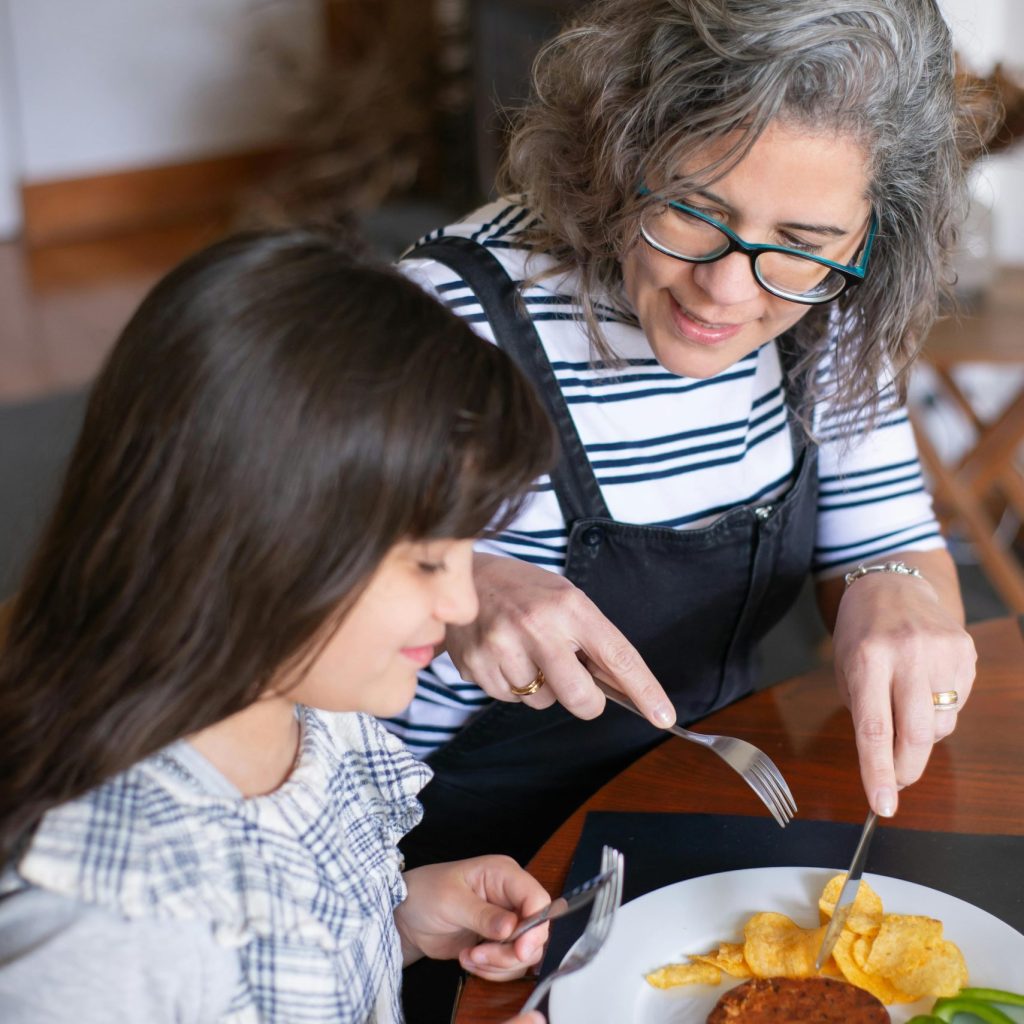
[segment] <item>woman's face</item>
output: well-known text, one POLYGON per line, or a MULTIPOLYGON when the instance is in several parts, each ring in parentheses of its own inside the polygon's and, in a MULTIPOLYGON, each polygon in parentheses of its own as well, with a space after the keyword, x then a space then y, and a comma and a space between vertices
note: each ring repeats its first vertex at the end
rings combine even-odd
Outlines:
POLYGON ((390 550, 349 612, 296 685, 284 684, 280 692, 290 700, 328 711, 364 711, 384 718, 398 713, 408 705, 415 693, 417 671, 429 663, 445 636, 446 624, 466 624, 475 618, 478 606, 472 576, 473 540, 441 540, 400 542, 390 550))
MULTIPOLYGON (((869 216, 867 155, 858 143, 848 136, 818 135, 777 123, 767 129, 740 163, 706 190, 684 195, 667 188, 670 198, 686 202, 729 226, 743 241, 790 246, 846 264, 854 262, 865 239, 869 216)), ((659 253, 640 238, 621 261, 625 291, 659 363, 674 374, 702 379, 715 376, 794 325, 811 307, 775 297, 757 285, 748 255, 736 251, 716 262, 700 264, 684 262, 659 253)), ((685 164, 679 171, 698 169, 703 160, 693 168, 685 164)))

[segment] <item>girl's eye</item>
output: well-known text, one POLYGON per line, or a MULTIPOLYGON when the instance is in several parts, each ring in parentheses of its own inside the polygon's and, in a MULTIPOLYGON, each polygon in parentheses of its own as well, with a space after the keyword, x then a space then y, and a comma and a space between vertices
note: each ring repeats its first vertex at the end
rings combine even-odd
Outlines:
POLYGON ((447 567, 444 561, 428 561, 422 560, 417 563, 419 570, 429 575, 445 571, 447 567))

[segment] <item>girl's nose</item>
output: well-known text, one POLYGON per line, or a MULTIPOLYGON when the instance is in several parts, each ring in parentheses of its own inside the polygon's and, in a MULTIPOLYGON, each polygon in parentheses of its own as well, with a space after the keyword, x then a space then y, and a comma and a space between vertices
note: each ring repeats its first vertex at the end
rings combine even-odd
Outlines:
POLYGON ((747 254, 736 251, 717 261, 693 265, 693 280, 716 306, 732 306, 761 298, 762 291, 754 276, 752 264, 747 254))

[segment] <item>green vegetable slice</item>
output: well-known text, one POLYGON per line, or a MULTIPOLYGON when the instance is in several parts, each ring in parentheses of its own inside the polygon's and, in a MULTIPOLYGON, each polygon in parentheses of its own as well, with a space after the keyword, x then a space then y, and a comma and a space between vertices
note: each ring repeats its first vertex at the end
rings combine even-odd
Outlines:
POLYGON ((1000 1010, 981 999, 968 997, 964 995, 965 990, 956 996, 937 1000, 932 1010, 933 1016, 944 1022, 951 1022, 957 1013, 971 1014, 988 1024, 1014 1024, 1011 1018, 1000 1010))
POLYGON ((990 988, 979 988, 969 987, 961 990, 958 996, 968 998, 979 999, 984 1001, 1016 1006, 1024 1006, 1024 994, 990 988))

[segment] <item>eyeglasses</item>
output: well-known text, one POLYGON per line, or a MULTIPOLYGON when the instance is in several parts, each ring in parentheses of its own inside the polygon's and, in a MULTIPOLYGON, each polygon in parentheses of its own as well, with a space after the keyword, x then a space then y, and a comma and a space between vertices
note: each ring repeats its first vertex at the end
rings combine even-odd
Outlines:
MULTIPOLYGON (((878 224, 876 215, 872 212, 869 228, 859 259, 855 265, 845 265, 789 247, 747 243, 721 222, 682 202, 664 200, 661 205, 648 207, 641 215, 640 229, 643 239, 654 249, 670 257, 692 263, 712 263, 738 250, 749 256, 754 277, 758 284, 768 292, 789 301, 812 305, 832 301, 850 287, 863 281, 878 224)), ((638 190, 639 195, 654 195, 642 185, 638 190)))

